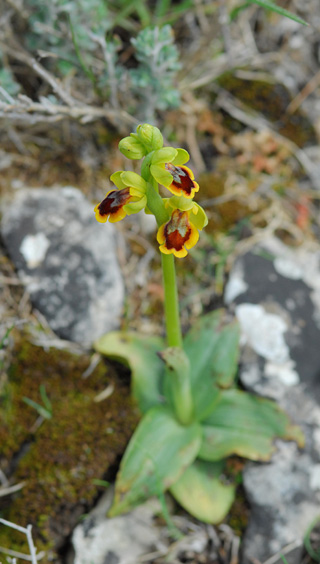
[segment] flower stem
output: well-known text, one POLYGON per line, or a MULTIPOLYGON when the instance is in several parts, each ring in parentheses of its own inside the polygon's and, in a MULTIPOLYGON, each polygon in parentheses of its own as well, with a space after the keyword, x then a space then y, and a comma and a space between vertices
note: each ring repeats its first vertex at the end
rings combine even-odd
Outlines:
MULTIPOLYGON (((167 338, 167 343, 169 347, 173 346, 182 347, 182 338, 179 313, 179 308, 177 287, 175 270, 174 257, 170 255, 161 254, 165 305, 165 319, 167 338)), ((154 214, 159 227, 169 219, 169 215, 165 207, 162 198, 150 183, 147 194, 147 204, 150 211, 154 214)))
POLYGON ((179 313, 179 308, 175 269, 174 258, 172 255, 166 255, 161 253, 163 278, 165 305, 165 316, 167 339, 167 343, 169 347, 182 347, 182 338, 179 313))

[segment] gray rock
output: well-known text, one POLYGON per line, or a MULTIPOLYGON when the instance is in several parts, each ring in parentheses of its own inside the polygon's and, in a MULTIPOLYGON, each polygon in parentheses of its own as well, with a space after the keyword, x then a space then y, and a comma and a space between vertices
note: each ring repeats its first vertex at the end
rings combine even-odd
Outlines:
POLYGON ((312 521, 319 514, 320 498, 320 315, 319 299, 320 293, 320 251, 318 247, 310 248, 305 246, 295 250, 288 248, 275 238, 270 238, 241 257, 235 262, 224 297, 239 319, 242 336, 242 360, 240 378, 246 389, 277 401, 280 405, 303 430, 306 438, 306 447, 300 451, 294 443, 277 442, 276 451, 269 464, 249 463, 244 472, 244 485, 252 510, 249 524, 243 543, 243 562, 247 564, 254 559, 263 562, 277 553, 284 553, 289 563, 298 562, 302 551, 304 534, 312 521))
POLYGON ((67 560, 68 564, 134 564, 154 561, 155 557, 164 562, 198 562, 197 555, 204 555, 209 549, 210 538, 205 526, 198 525, 182 516, 172 516, 172 523, 181 531, 185 533, 179 540, 172 541, 172 530, 166 525, 161 525, 157 516, 163 515, 161 504, 157 498, 150 499, 130 512, 111 519, 106 516, 111 504, 113 495, 113 488, 109 488, 100 500, 98 504, 75 529, 72 536, 72 551, 70 551, 67 560))
POLYGON ((62 338, 88 345, 103 334, 118 327, 124 296, 124 285, 116 257, 114 227, 109 224, 102 225, 96 222, 93 212, 93 207, 78 189, 68 187, 51 189, 26 189, 18 193, 14 201, 3 215, 2 234, 6 248, 17 269, 19 276, 26 286, 34 306, 43 314, 51 328, 62 338))
POLYGON ((136 564, 141 556, 149 552, 153 552, 155 548, 159 548, 159 532, 153 522, 155 510, 159 511, 159 504, 153 499, 127 514, 110 519, 106 518, 106 514, 111 502, 112 492, 108 491, 101 499, 98 505, 83 522, 78 525, 74 531, 72 541, 75 554, 73 564, 128 564, 136 564))

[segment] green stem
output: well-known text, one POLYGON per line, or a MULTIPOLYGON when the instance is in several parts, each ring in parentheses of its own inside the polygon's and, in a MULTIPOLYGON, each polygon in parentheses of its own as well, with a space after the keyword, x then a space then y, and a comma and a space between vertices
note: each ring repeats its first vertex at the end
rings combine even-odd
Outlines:
MULTIPOLYGON (((183 349, 183 345, 180 322, 178 295, 175 268, 174 256, 161 253, 164 294, 164 304, 167 341, 168 348, 163 353, 163 358, 167 365, 167 371, 168 385, 171 390, 175 415, 182 425, 187 425, 193 420, 194 408, 191 390, 190 375, 190 363, 183 349)), ((168 221, 170 217, 162 199, 158 192, 158 184, 149 181, 147 193, 147 205, 150 211, 155 215, 158 226, 159 227, 168 221)))
POLYGON ((163 279, 164 291, 165 317, 167 337, 167 343, 169 347, 182 347, 182 338, 180 322, 178 297, 174 259, 173 255, 166 255, 161 252, 163 279))
MULTIPOLYGON (((179 308, 177 287, 175 269, 174 259, 173 255, 166 255, 161 253, 164 292, 165 310, 165 320, 168 346, 182 347, 182 338, 179 313, 179 308)), ((162 199, 152 185, 149 185, 147 196, 147 205, 151 212, 155 215, 157 223, 159 227, 168 221, 169 215, 165 207, 162 199)))

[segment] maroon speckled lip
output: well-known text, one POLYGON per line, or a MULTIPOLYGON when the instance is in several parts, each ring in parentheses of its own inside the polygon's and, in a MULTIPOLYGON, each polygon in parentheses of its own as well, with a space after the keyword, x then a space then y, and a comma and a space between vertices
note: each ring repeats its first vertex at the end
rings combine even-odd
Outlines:
POLYGON ((100 215, 104 216, 105 215, 114 215, 118 213, 122 208, 131 198, 129 188, 127 188, 120 190, 114 190, 110 192, 103 201, 99 204, 98 208, 100 215))
POLYGON ((187 194, 189 197, 196 186, 195 182, 192 180, 186 167, 180 166, 182 167, 175 166, 169 163, 168 162, 165 166, 168 171, 172 175, 173 179, 172 185, 179 190, 181 190, 186 194, 187 194))

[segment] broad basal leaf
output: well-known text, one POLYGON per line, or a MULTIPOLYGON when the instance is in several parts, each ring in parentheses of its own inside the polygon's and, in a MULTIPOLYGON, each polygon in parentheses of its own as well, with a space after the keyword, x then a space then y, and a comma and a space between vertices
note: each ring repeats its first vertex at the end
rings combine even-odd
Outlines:
POLYGON ((233 384, 237 368, 239 352, 239 328, 236 322, 226 325, 223 322, 224 310, 219 310, 200 318, 194 324, 184 340, 184 348, 190 360, 190 370, 192 391, 195 404, 196 419, 201 420, 210 413, 219 394, 218 387, 228 388, 233 384))
POLYGON ((165 347, 162 339, 157 337, 151 337, 135 333, 119 332, 111 332, 100 338, 94 345, 95 350, 108 357, 122 362, 129 366, 132 372, 132 392, 133 396, 137 401, 142 412, 145 413, 148 409, 162 401, 160 386, 160 381, 164 371, 164 365, 157 353, 165 347))
POLYGON ((275 402, 255 396, 251 394, 237 390, 222 391, 211 415, 203 421, 202 427, 203 431, 203 441, 198 456, 204 460, 215 461, 226 457, 232 454, 236 454, 254 460, 268 460, 274 450, 273 439, 278 438, 297 441, 298 445, 302 447, 304 443, 304 438, 300 429, 296 426, 290 424, 288 416, 279 408, 275 402))
POLYGON ((110 516, 114 516, 120 513, 128 511, 145 500, 166 490, 176 482, 185 470, 195 459, 199 450, 201 442, 201 428, 199 424, 195 423, 189 426, 180 425, 174 417, 169 408, 158 406, 148 411, 139 424, 129 444, 122 460, 116 482, 114 503, 110 511, 110 516))
POLYGON ((189 466, 179 479, 170 489, 172 494, 180 504, 185 509, 192 515, 204 522, 215 524, 221 522, 228 512, 234 500, 235 494, 235 486, 223 484, 219 478, 222 470, 223 464, 219 462, 209 462, 197 460, 190 466, 189 466))

